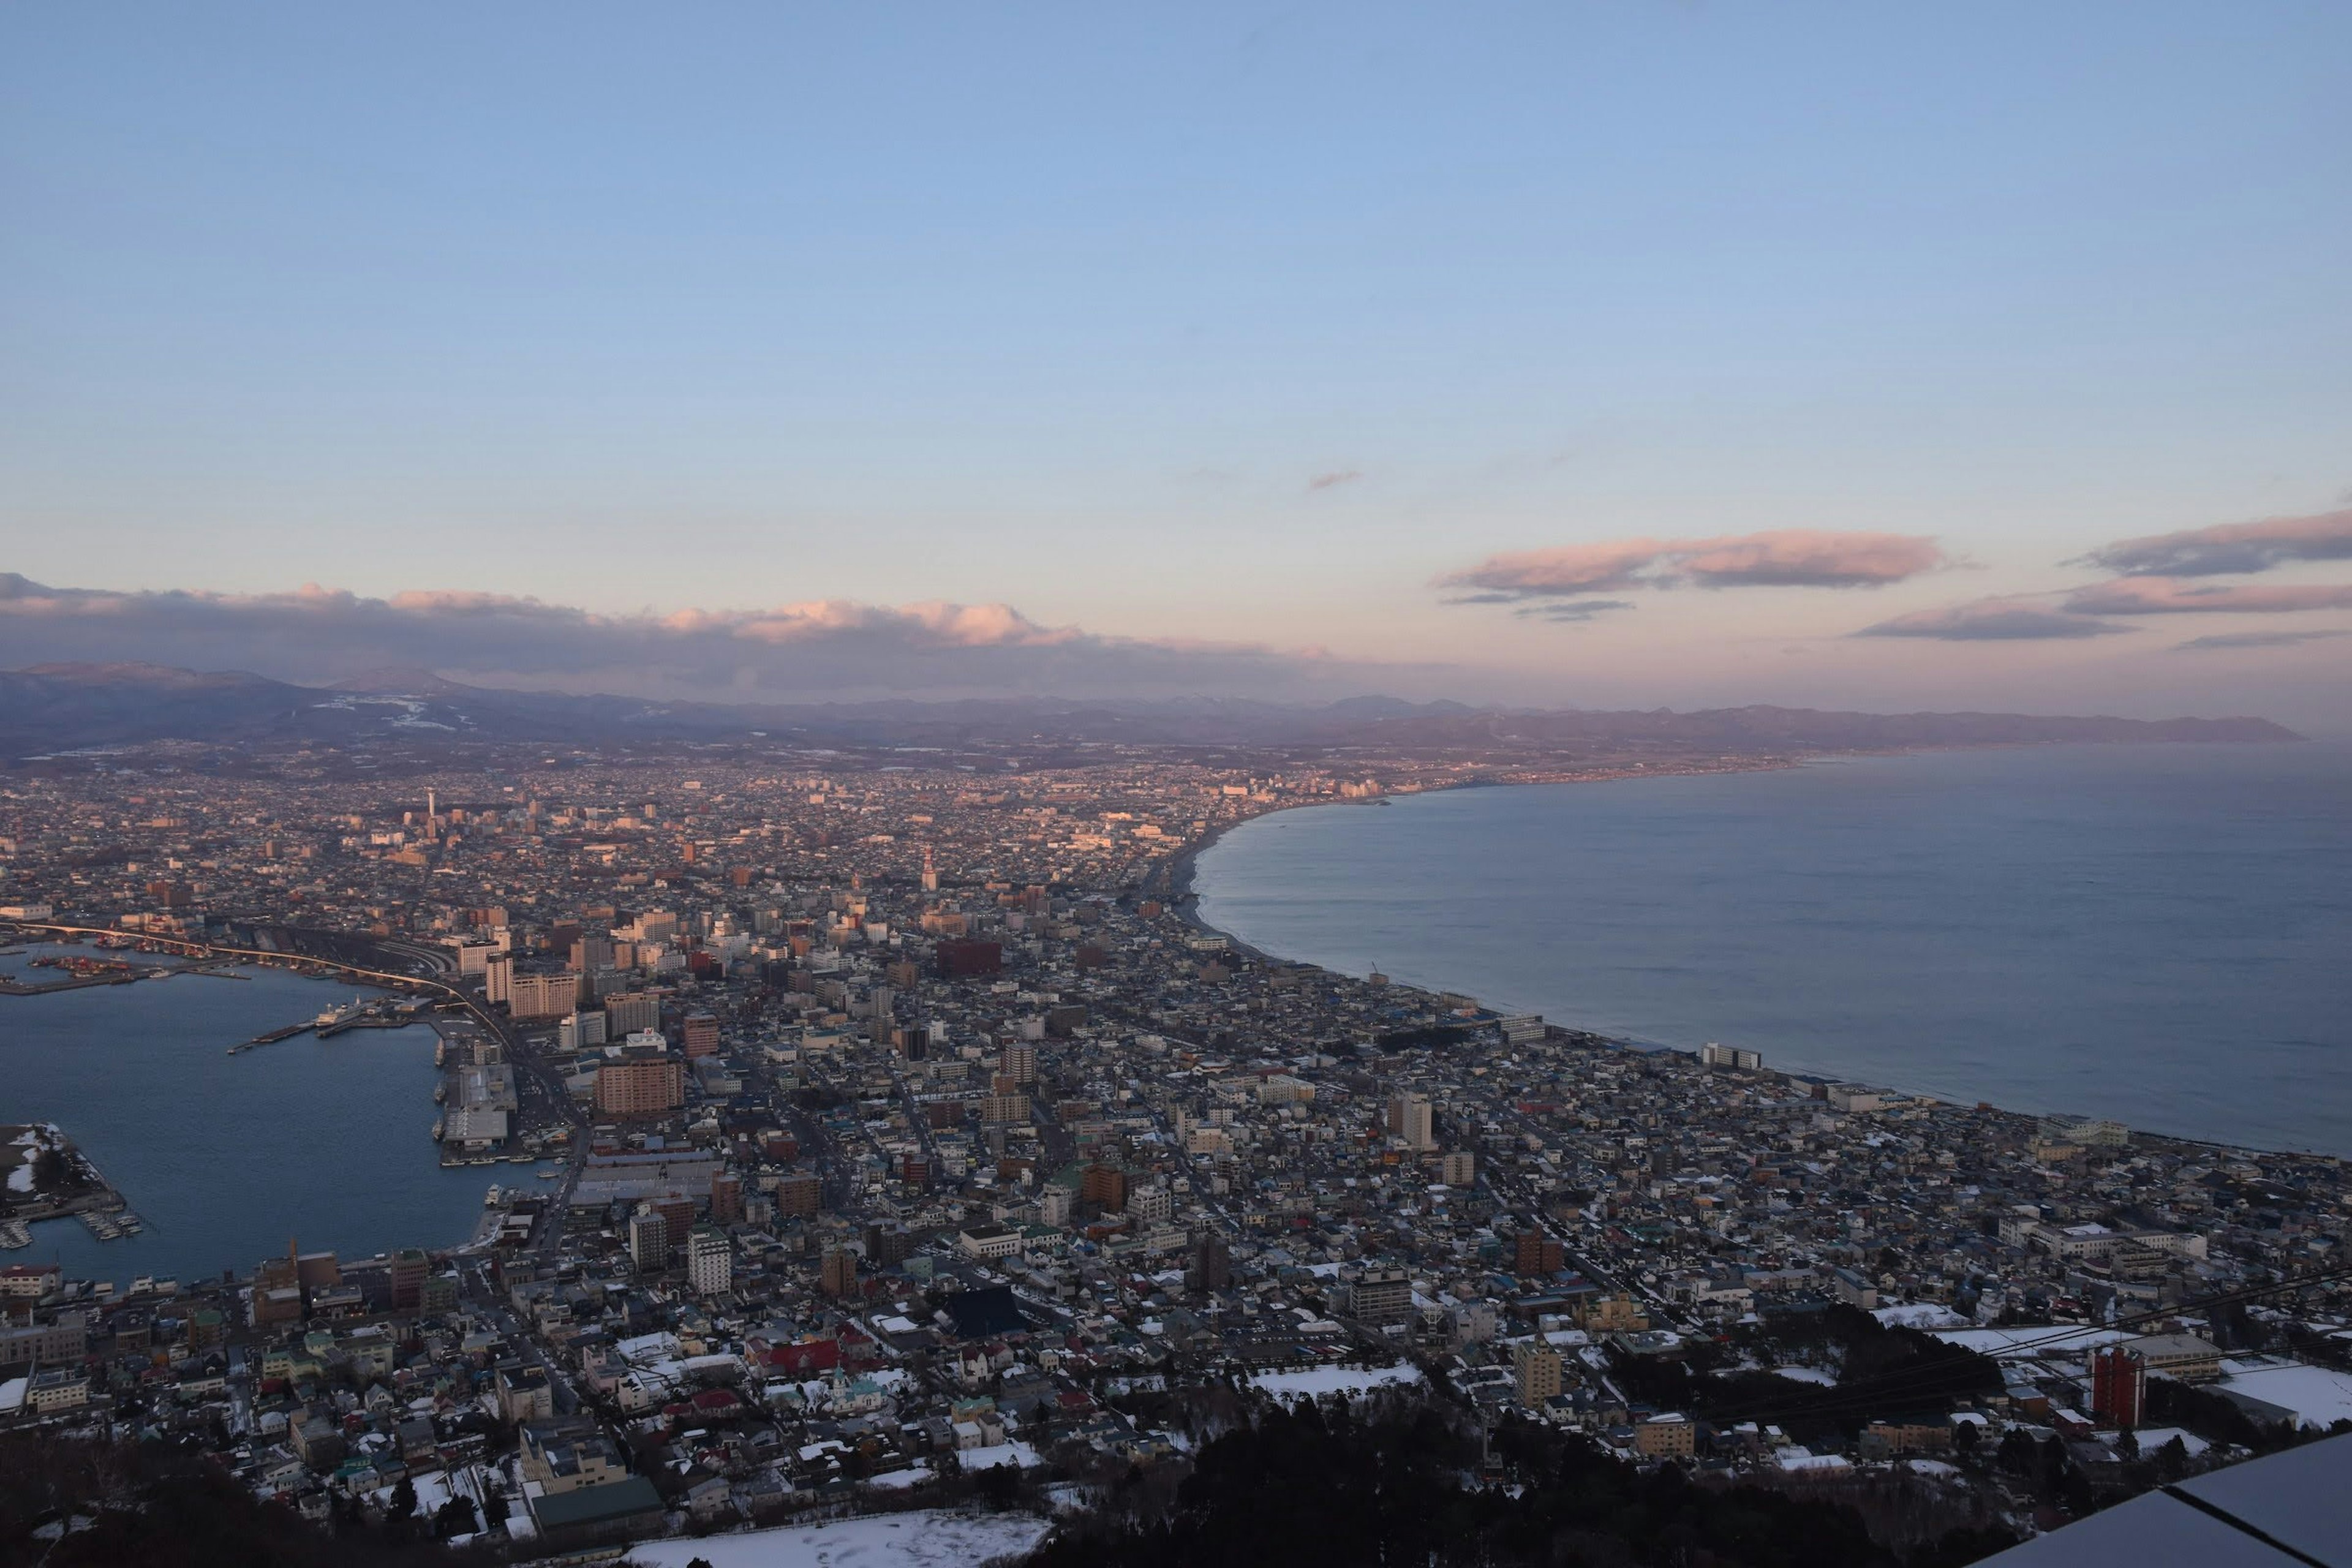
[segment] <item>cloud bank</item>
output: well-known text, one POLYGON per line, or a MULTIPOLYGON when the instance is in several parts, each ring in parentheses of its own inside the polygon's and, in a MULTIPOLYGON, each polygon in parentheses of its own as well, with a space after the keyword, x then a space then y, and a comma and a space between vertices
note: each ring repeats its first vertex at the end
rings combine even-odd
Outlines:
POLYGON ((2352 630, 2311 630, 2216 634, 2193 638, 2176 645, 2172 651, 2180 652, 2237 650, 2296 646, 2304 643, 2352 637, 2352 630))
POLYGON ((2352 607, 2352 585, 2190 584, 2161 577, 2135 577, 2097 584, 2075 591, 2066 600, 2066 609, 2081 615, 2127 616, 2185 613, 2276 614, 2352 607))
POLYGON ((1632 539, 1495 555, 1473 567, 1438 578, 1436 586, 1474 591, 1455 603, 1537 600, 1646 588, 1790 586, 1849 588, 1883 586, 1953 563, 1929 537, 1881 532, 1784 530, 1734 536, 1680 540, 1632 539))
POLYGON ((76 660, 141 660, 212 669, 237 668, 314 685, 385 667, 426 668, 486 684, 675 697, 852 696, 879 693, 1151 695, 1202 691, 1264 696, 1308 695, 1428 671, 1339 661, 1311 648, 1115 637, 1037 623, 1010 605, 930 602, 895 606, 820 599, 761 609, 610 615, 509 595, 453 591, 408 592, 380 599, 310 585, 290 593, 123 592, 48 587, 15 574, 0 574, 0 666, 76 660))
MULTIPOLYGON (((2192 614, 2273 615, 2352 608, 2352 584, 2211 584, 2193 580, 2219 574, 2252 574, 2291 563, 2352 558, 2352 510, 2305 517, 2273 519, 2118 541, 2076 561, 2126 573, 2122 577, 2055 594, 1986 599, 1907 614, 1862 629, 1854 636, 1933 637, 1954 642, 2083 638, 2123 629, 2102 618, 2192 614)), ((2181 649, 2286 646, 2336 635, 2318 632, 2210 637, 2177 645, 2181 649)))
POLYGON ((2083 558, 2083 563, 2126 576, 2195 576, 2257 573, 2293 563, 2352 559, 2352 509, 2303 517, 2273 518, 2117 541, 2083 558))
POLYGON ((1962 642, 2000 642, 2089 638, 2129 631, 2132 627, 2052 607, 2040 596, 2027 595, 1989 598, 1905 614, 1866 627, 1853 635, 1863 637, 1929 638, 1962 642))

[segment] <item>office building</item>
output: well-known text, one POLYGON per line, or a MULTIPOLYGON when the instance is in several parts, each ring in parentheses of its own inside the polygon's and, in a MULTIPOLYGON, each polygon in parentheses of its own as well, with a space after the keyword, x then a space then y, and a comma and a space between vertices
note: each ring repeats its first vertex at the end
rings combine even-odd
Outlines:
POLYGON ((663 1048, 647 1045, 626 1046, 621 1057, 605 1060, 596 1075, 595 1105, 601 1114, 615 1117, 658 1116, 677 1110, 683 1102, 684 1063, 663 1048))
POLYGON ((723 1294, 732 1288, 732 1248, 725 1232, 713 1226, 700 1226, 690 1231, 687 1248, 688 1275, 694 1291, 704 1296, 723 1294))
POLYGON ((641 1270, 655 1271, 667 1267, 669 1244, 668 1224, 664 1215, 650 1209, 643 1209, 630 1216, 627 1237, 627 1247, 632 1260, 641 1270))
POLYGON ((1390 1104, 1389 1129, 1391 1134, 1403 1140, 1410 1150, 1417 1152, 1430 1152, 1435 1149, 1433 1110, 1428 1095, 1408 1091, 1393 1097, 1390 1104))
POLYGON ((1545 1402, 1562 1394, 1564 1363, 1559 1352, 1539 1339, 1515 1343, 1512 1352, 1515 1394, 1519 1404, 1532 1409, 1540 1409, 1545 1402))

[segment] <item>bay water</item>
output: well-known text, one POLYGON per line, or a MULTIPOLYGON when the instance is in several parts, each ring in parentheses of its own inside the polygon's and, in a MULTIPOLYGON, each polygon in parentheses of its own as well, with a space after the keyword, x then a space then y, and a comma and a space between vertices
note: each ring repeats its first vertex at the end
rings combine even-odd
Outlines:
POLYGON ((1637 1043, 1692 1049, 1709 1040, 1760 1050, 1769 1066, 2026 1111, 2087 1113, 2181 1137, 2352 1155, 2352 747, 2305 745, 2073 746, 1842 759, 1774 771, 1458 790, 1281 812, 1240 826, 1202 854, 1194 873, 1202 920, 1265 952, 1360 975, 1370 971, 1637 1043))
MULTIPOLYGON (((347 1258, 405 1246, 450 1247, 468 1239, 488 1185, 528 1177, 524 1165, 441 1169, 432 1138, 435 1034, 428 1026, 352 1030, 325 1041, 308 1034, 230 1057, 226 1047, 353 999, 352 987, 271 969, 237 969, 237 979, 191 974, 28 996, 0 996, 0 1123, 55 1122, 85 1152, 145 1224, 140 1235, 100 1242, 76 1218, 36 1225, 31 1247, 0 1254, 0 1262, 62 1262, 68 1276, 126 1283, 141 1275, 190 1279, 232 1267, 241 1274, 296 1239, 304 1251, 336 1250, 347 1258)), ((61 974, 30 962, 45 951, 114 957, 87 946, 0 955, 0 971, 32 984, 61 974)))

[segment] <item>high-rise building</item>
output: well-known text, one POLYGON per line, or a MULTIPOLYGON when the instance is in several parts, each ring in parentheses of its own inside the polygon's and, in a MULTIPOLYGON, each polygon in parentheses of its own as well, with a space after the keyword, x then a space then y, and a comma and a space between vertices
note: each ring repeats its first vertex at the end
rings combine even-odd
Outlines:
POLYGON ((682 1030, 684 1054, 688 1059, 694 1059, 717 1054, 719 1045, 719 1026, 718 1017, 705 1010, 688 1013, 683 1022, 682 1030))
POLYGON ((569 970, 550 973, 518 973, 511 975, 508 1002, 511 1016, 518 1019, 556 1019, 573 1013, 581 998, 581 975, 569 970))
POLYGON ((1531 1228, 1518 1232, 1516 1238, 1515 1272, 1524 1276, 1544 1276, 1557 1273, 1565 1266, 1564 1252, 1560 1243, 1538 1230, 1531 1228))
POLYGON ((1002 946, 995 942, 975 939, 958 939, 939 942, 936 950, 936 957, 941 973, 949 979, 998 973, 1002 968, 1002 946))
POLYGON ((1079 1195, 1082 1201, 1095 1203, 1108 1210, 1123 1209, 1126 1199, 1128 1184, 1125 1173, 1118 1167, 1097 1163, 1087 1166, 1082 1173, 1079 1195))
POLYGON ((415 1312, 421 1309, 424 1283, 429 1272, 429 1261, 424 1250, 405 1247, 391 1255, 389 1275, 391 1310, 396 1312, 415 1312))
POLYGON ((2146 1361, 2137 1352, 2120 1346, 2107 1346, 2095 1351, 2092 1357, 2093 1391, 2092 1408, 2095 1417, 2104 1426, 2118 1429, 2129 1429, 2138 1425, 2145 1404, 2146 1361))
POLYGON ((1393 1097, 1390 1104, 1389 1129, 1392 1134, 1402 1139, 1411 1150, 1426 1152, 1436 1149, 1433 1110, 1428 1095, 1407 1091, 1393 1097))
POLYGON ((772 1197, 779 1215, 804 1215, 817 1214, 823 1206, 823 1183, 816 1174, 797 1172, 779 1178, 772 1188, 772 1197))
POLYGON ((1003 1051, 1002 1072, 1017 1086, 1035 1083, 1037 1053, 1035 1045, 1016 1043, 1006 1046, 1003 1051))
POLYGON ((1367 1268, 1351 1286, 1349 1293, 1349 1313, 1363 1322, 1378 1325, 1402 1323, 1409 1320, 1412 1310, 1411 1279, 1403 1268, 1367 1268))
POLYGON ((688 1246, 688 1266, 690 1283, 697 1293, 707 1296, 723 1294, 731 1289, 732 1249, 726 1233, 713 1226, 696 1226, 689 1235, 688 1246))
POLYGON ((605 1013, 593 1009, 572 1013, 559 1024, 558 1038, 559 1048, 574 1052, 604 1044, 607 1038, 608 1019, 605 1013))
POLYGON ((745 1216, 745 1203, 741 1179, 731 1172, 720 1171, 712 1176, 709 1198, 709 1214, 712 1224, 723 1226, 742 1224, 745 1216))
POLYGON ((855 1294, 857 1289, 858 1271, 856 1253, 845 1247, 831 1246, 822 1255, 820 1285, 824 1293, 829 1297, 841 1298, 855 1294))
POLYGON ((1559 1353, 1540 1339, 1519 1342, 1513 1347, 1514 1392, 1520 1405, 1539 1409, 1544 1402, 1559 1394, 1563 1389, 1563 1360, 1559 1353))
POLYGON ((662 1047, 640 1044, 625 1047, 624 1056, 604 1062, 596 1076, 595 1102, 600 1114, 617 1117, 654 1116, 675 1110, 683 1103, 684 1063, 662 1047))
POLYGON ((1192 1283, 1194 1289, 1205 1292, 1217 1292, 1230 1288, 1232 1280, 1231 1256, 1227 1244, 1213 1232, 1203 1232, 1196 1238, 1192 1250, 1192 1283))
POLYGON ((604 1000, 609 1035, 615 1038, 625 1038, 631 1034, 646 1031, 658 1031, 660 1025, 660 1005, 658 997, 642 993, 625 993, 610 995, 604 1000))
POLYGON ((1440 1163, 1441 1181, 1449 1187, 1465 1188, 1475 1184, 1475 1157, 1471 1152, 1455 1150, 1445 1154, 1440 1163))
POLYGON ((642 1270, 654 1271, 667 1267, 669 1242, 667 1222, 662 1215, 650 1209, 645 1209, 632 1215, 629 1222, 627 1244, 632 1261, 642 1270))

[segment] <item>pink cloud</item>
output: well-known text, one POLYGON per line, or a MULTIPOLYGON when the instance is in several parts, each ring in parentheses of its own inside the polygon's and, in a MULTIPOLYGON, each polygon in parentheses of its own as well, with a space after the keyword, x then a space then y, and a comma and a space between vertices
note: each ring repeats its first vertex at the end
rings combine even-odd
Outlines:
POLYGON ((1783 529, 1736 536, 1675 540, 1639 538, 1495 555, 1471 568, 1439 578, 1438 585, 1516 599, 1687 584, 1706 587, 1775 586, 1868 587, 1893 584, 1952 563, 1932 538, 1885 532, 1783 529))
POLYGON ((893 606, 824 598, 755 609, 686 609, 666 614, 609 614, 502 595, 428 589, 375 598, 309 585, 296 592, 248 595, 184 591, 121 593, 47 586, 0 573, 0 662, 139 659, 205 668, 247 668, 306 681, 386 666, 511 677, 528 683, 669 695, 713 689, 826 693, 842 690, 1022 690, 1069 695, 1213 689, 1275 694, 1304 682, 1379 681, 1408 673, 1401 667, 1336 660, 1327 651, 1249 643, 1122 637, 1040 624, 1009 605, 926 601, 893 606))

